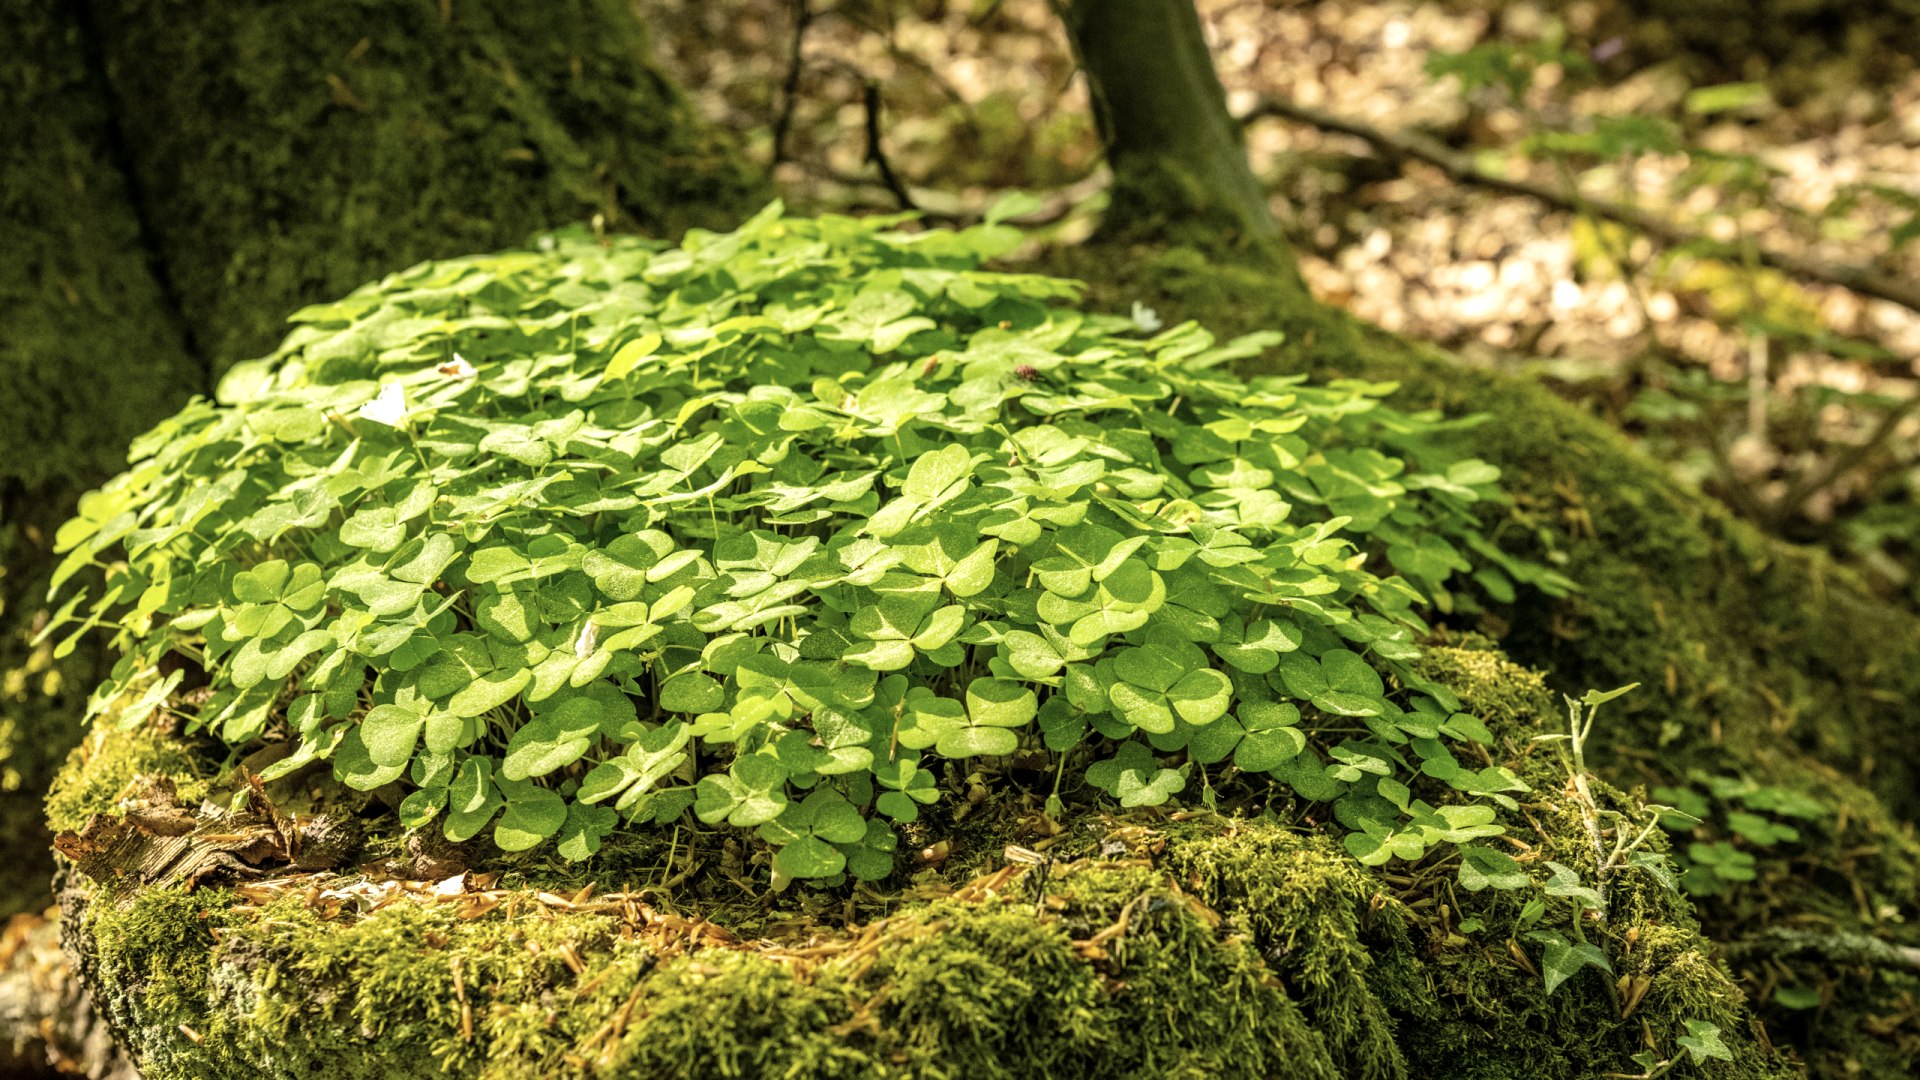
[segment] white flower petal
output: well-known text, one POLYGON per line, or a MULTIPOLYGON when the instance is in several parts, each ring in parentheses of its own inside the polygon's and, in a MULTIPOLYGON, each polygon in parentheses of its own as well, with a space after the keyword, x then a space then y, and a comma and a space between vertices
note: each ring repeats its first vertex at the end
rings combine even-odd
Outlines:
POLYGON ((361 418, 396 428, 401 427, 406 422, 408 414, 405 391, 398 383, 386 383, 381 388, 377 397, 361 406, 357 412, 361 418))

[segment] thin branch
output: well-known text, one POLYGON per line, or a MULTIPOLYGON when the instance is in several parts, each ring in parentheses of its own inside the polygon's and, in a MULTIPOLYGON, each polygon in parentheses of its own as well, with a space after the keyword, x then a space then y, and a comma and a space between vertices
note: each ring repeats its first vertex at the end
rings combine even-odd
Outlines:
POLYGON ((1841 964, 1856 964, 1893 970, 1920 971, 1920 947, 1899 944, 1862 933, 1835 932, 1826 934, 1787 928, 1774 928, 1729 945, 1728 952, 1736 956, 1760 953, 1779 958, 1796 955, 1810 955, 1841 964))
POLYGON ((1802 479, 1778 500, 1773 510, 1776 517, 1783 518, 1799 509, 1814 495, 1865 461, 1877 449, 1888 441, 1902 421, 1920 409, 1920 391, 1886 412, 1866 439, 1849 447, 1829 460, 1824 468, 1802 479))
MULTIPOLYGON (((1633 228, 1666 246, 1705 248, 1738 256, 1739 250, 1664 218, 1629 205, 1583 197, 1557 187, 1499 176, 1479 167, 1470 157, 1417 134, 1385 131, 1360 122, 1269 97, 1241 119, 1244 124, 1269 115, 1367 141, 1379 155, 1395 161, 1418 160, 1438 168, 1454 181, 1523 196, 1569 212, 1582 212, 1633 228)), ((1920 312, 1920 286, 1867 267, 1837 264, 1795 253, 1755 247, 1751 257, 1760 264, 1806 280, 1834 286, 1920 312)))
POLYGON ((866 160, 877 167, 882 182, 895 197, 903 210, 918 209, 906 186, 896 173, 884 151, 881 127, 882 100, 880 86, 877 80, 869 78, 865 83, 865 126, 867 141, 866 160))

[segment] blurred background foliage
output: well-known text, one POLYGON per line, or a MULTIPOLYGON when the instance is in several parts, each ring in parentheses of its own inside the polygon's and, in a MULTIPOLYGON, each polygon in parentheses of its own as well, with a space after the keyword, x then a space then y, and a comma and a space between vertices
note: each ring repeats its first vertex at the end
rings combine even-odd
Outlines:
MULTIPOLYGON (((1625 428, 1685 480, 1781 536, 1827 547, 1889 593, 1920 604, 1920 287, 1920 53, 1920 2, 1856 5, 1834 0, 1562 0, 1504 5, 1485 0, 1202 0, 1199 5, 1233 110, 1245 119, 1248 149, 1317 294, 1373 322, 1451 347, 1479 365, 1537 371, 1562 393, 1625 428)), ((915 206, 937 220, 970 220, 1003 189, 1022 186, 1038 197, 1025 222, 1060 244, 1086 236, 1101 208, 1104 177, 1083 79, 1047 0, 742 0, 722 5, 639 0, 664 62, 711 120, 738 133, 801 207, 858 211, 915 206)))

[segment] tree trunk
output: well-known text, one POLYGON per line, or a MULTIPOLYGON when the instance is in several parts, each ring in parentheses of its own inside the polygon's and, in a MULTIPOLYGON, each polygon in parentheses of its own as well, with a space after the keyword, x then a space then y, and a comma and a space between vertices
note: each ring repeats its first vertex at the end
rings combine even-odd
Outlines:
POLYGON ((763 182, 693 117, 689 106, 648 60, 645 34, 625 0, 315 0, 254 4, 185 0, 86 0, 156 247, 177 286, 188 326, 214 369, 266 352, 284 334, 284 318, 300 305, 338 296, 375 275, 423 260, 520 243, 536 232, 600 216, 609 229, 674 234, 690 225, 727 225, 764 198, 763 182))
POLYGON ((1058 0, 1058 8, 1088 81, 1095 117, 1113 174, 1110 208, 1103 226, 1108 237, 1184 235, 1222 237, 1271 257, 1291 276, 1291 256, 1269 209, 1267 195, 1248 165, 1239 126, 1229 114, 1196 11, 1189 0, 1058 0))

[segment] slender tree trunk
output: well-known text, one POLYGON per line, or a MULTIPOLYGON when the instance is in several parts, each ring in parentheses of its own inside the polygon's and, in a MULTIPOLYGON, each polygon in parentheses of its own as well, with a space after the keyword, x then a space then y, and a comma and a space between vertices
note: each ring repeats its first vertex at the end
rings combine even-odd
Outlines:
POLYGON ((1223 237, 1276 261, 1292 276, 1292 258, 1270 211, 1267 196, 1248 164, 1239 126, 1231 116, 1192 0, 1055 0, 1089 83, 1095 116, 1114 176, 1111 206, 1104 226, 1110 238, 1199 241, 1215 247, 1223 237))

